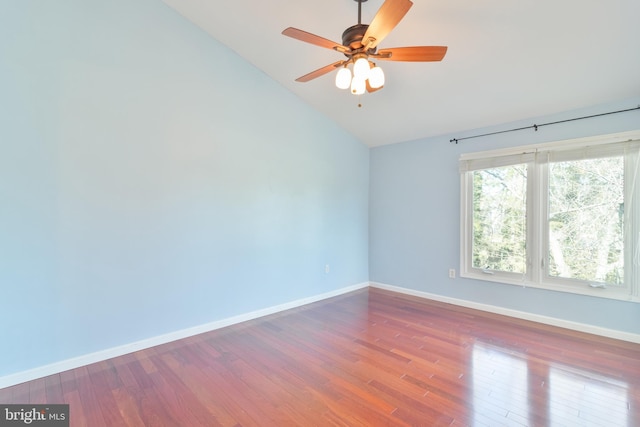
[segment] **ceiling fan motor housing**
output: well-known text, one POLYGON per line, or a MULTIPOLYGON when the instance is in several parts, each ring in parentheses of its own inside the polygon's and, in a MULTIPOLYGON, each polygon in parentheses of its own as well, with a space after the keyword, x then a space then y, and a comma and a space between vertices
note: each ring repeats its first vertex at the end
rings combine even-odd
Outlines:
MULTIPOLYGON (((365 24, 357 24, 348 28, 343 32, 342 37, 342 44, 350 48, 354 51, 362 50, 363 46, 362 44, 362 40, 369 26, 365 24)), ((369 54, 375 53, 376 48, 372 48, 367 51, 368 55, 369 54)), ((351 54, 349 55, 344 54, 347 56, 351 56, 351 54)), ((358 52, 352 52, 355 53, 360 53, 358 52)))

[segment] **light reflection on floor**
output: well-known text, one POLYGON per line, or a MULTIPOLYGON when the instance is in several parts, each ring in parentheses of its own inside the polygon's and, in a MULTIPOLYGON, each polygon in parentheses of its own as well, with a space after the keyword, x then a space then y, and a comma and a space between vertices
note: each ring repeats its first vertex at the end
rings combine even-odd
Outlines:
POLYGON ((628 385, 616 378, 611 378, 571 366, 565 366, 530 357, 525 354, 488 343, 475 342, 472 354, 472 406, 474 423, 478 426, 493 426, 497 425, 518 426, 628 426, 629 410, 628 385))
POLYGON ((569 422, 576 419, 595 425, 608 426, 628 426, 628 396, 627 385, 617 380, 598 376, 585 372, 575 372, 574 368, 562 368, 556 365, 551 367, 549 373, 549 407, 552 421, 558 419, 560 424, 569 422))

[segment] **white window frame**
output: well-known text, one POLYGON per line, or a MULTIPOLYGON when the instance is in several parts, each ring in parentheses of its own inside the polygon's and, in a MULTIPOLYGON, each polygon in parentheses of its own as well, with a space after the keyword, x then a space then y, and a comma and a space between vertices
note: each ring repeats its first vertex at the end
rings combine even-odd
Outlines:
POLYGON ((539 288, 628 301, 640 302, 640 169, 640 130, 624 133, 568 140, 460 155, 461 189, 461 212, 460 277, 521 286, 539 288), (543 262, 548 244, 548 224, 546 212, 547 206, 548 158, 572 160, 586 157, 601 157, 600 152, 610 155, 617 150, 634 159, 625 163, 625 286, 592 287, 596 284, 580 280, 550 277, 543 262), (499 271, 488 271, 473 267, 472 245, 473 233, 473 171, 523 163, 527 163, 527 195, 526 272, 522 274, 499 271), (633 240, 626 236, 637 236, 633 240))

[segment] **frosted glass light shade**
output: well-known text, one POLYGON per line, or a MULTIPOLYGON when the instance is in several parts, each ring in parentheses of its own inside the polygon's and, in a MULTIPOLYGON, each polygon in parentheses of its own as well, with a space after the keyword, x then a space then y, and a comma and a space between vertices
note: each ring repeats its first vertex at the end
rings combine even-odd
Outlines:
POLYGON ((371 87, 375 89, 379 88, 383 86, 385 82, 385 77, 383 71, 380 67, 376 66, 371 69, 369 75, 369 83, 371 87))
POLYGON ((367 59, 363 57, 356 60, 353 68, 354 78, 360 79, 364 82, 369 76, 370 70, 370 65, 367 59))
POLYGON ((356 95, 360 95, 365 93, 366 87, 365 80, 354 76, 351 83, 351 92, 356 95))
POLYGON ((351 81, 351 73, 349 69, 345 67, 341 68, 340 68, 336 75, 336 79, 335 80, 336 86, 340 89, 346 89, 350 87, 351 81))

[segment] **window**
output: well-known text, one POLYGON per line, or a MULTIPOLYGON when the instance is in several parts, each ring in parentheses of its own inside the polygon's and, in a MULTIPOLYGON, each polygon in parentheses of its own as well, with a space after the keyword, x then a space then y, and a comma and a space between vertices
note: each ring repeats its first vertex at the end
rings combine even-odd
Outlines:
POLYGON ((620 135, 559 142, 461 156, 461 276, 471 278, 620 299, 639 301, 640 273, 640 131, 620 135))

